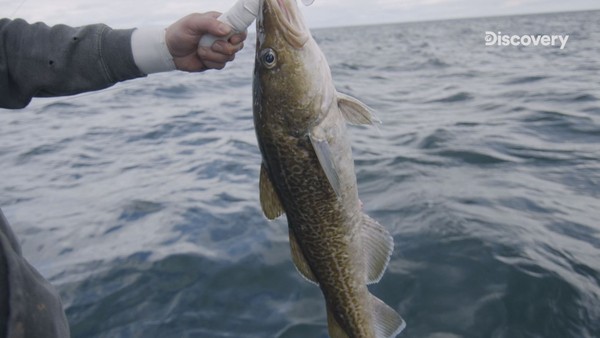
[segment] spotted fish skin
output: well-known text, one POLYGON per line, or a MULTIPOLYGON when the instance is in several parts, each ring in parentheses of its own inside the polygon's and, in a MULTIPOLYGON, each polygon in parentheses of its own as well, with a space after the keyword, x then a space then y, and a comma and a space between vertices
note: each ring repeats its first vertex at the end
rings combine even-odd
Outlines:
POLYGON ((365 338, 395 337, 406 325, 394 310, 369 292, 367 285, 379 281, 384 272, 393 249, 393 240, 385 228, 362 212, 358 193, 351 148, 346 129, 346 124, 371 124, 376 121, 369 108, 357 100, 336 91, 326 59, 307 28, 294 0, 262 0, 257 23, 257 45, 253 87, 253 109, 256 134, 263 159, 260 177, 260 199, 262 208, 267 218, 274 219, 285 213, 288 221, 292 258, 299 272, 307 279, 320 287, 326 302, 329 333, 332 338, 356 337, 365 338))

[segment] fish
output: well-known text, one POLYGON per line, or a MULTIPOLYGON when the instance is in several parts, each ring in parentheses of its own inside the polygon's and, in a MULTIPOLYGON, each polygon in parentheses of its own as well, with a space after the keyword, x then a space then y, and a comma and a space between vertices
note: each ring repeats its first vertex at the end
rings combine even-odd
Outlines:
POLYGON ((347 132, 347 124, 370 125, 379 122, 370 108, 353 97, 337 92, 327 60, 309 31, 295 0, 262 0, 256 23, 257 38, 253 82, 253 113, 255 130, 262 159, 259 181, 259 194, 261 209, 270 221, 285 214, 287 218, 292 261, 302 276, 320 287, 325 300, 329 336, 333 338, 379 338, 396 337, 407 325, 396 311, 368 291, 368 285, 380 281, 394 248, 393 239, 385 228, 362 211, 362 203, 359 198, 350 141, 347 132))

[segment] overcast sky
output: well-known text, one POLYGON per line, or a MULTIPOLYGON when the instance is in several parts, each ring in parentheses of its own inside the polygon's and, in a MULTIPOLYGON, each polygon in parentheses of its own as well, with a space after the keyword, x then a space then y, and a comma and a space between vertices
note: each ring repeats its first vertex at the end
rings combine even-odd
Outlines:
MULTIPOLYGON (((310 27, 346 26, 379 23, 384 23, 501 15, 580 10, 600 9, 600 0, 316 0, 312 6, 306 7, 299 2, 310 27)), ((102 22, 117 28, 137 27, 143 25, 167 25, 182 16, 192 12, 225 11, 232 6, 235 0, 191 0, 187 1, 143 0, 0 0, 0 12, 3 17, 21 17, 31 22, 42 21, 52 24, 63 23, 74 25, 102 22)))

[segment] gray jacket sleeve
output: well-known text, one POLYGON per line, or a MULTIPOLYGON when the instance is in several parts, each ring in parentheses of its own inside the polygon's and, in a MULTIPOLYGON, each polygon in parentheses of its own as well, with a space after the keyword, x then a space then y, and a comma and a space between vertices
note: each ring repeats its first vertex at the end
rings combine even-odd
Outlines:
POLYGON ((131 35, 133 30, 116 30, 102 24, 98 24, 74 28, 64 25, 48 26, 42 23, 30 24, 20 19, 13 20, 4 19, 0 21, 0 107, 13 109, 25 107, 35 96, 41 97, 70 95, 109 87, 117 82, 144 76, 135 64, 131 49, 131 35))

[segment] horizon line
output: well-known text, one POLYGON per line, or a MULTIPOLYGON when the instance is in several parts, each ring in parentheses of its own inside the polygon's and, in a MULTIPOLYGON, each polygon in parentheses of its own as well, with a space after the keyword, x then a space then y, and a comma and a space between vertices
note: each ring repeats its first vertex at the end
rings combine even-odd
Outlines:
POLYGON ((310 28, 317 30, 321 29, 340 28, 360 27, 401 24, 421 23, 434 22, 451 21, 460 20, 469 20, 491 18, 516 17, 517 16, 530 16, 543 15, 560 14, 584 12, 589 12, 600 11, 600 7, 592 9, 583 9, 559 11, 537 12, 526 13, 510 14, 490 15, 455 17, 432 19, 421 19, 411 20, 395 21, 375 23, 366 23, 353 25, 325 26, 317 26, 310 28))

